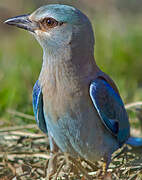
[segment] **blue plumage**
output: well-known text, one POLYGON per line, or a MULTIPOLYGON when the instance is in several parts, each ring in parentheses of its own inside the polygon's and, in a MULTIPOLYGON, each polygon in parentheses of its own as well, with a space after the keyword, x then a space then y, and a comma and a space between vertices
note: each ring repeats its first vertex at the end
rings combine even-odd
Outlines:
POLYGON ((45 133, 47 133, 47 130, 44 116, 43 109, 43 98, 41 89, 39 83, 38 79, 33 88, 33 108, 35 116, 36 121, 40 129, 45 133))
POLYGON ((99 114, 100 118, 105 126, 112 134, 112 135, 116 136, 119 142, 120 146, 128 139, 129 135, 129 130, 128 117, 122 101, 121 98, 114 90, 105 80, 99 78, 97 79, 91 83, 90 90, 90 95, 94 105, 96 109, 99 114), (124 124, 127 122, 126 127, 124 124), (121 125, 122 123, 123 125, 123 126, 121 125))
POLYGON ((134 147, 138 147, 142 146, 142 138, 135 137, 131 137, 126 141, 126 145, 127 144, 134 147))

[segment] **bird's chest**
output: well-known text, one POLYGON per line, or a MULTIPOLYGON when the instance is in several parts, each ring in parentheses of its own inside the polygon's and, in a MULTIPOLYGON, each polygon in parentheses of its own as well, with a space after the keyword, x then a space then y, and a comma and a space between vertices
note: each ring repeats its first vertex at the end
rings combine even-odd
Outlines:
POLYGON ((43 89, 43 99, 44 109, 45 113, 49 115, 51 117, 50 119, 54 124, 62 118, 66 116, 67 114, 72 117, 76 108, 77 108, 79 104, 78 103, 81 99, 82 93, 79 87, 74 87, 73 89, 73 85, 70 89, 70 87, 64 87, 61 85, 60 87, 56 87, 56 88, 48 86, 48 88, 46 88, 46 85, 43 89))
POLYGON ((100 142, 101 140, 101 136, 100 131, 96 133, 94 129, 100 129, 99 123, 98 120, 98 116, 93 106, 87 90, 85 91, 86 90, 80 91, 83 93, 78 92, 66 95, 67 92, 66 92, 65 88, 60 95, 56 94, 49 96, 47 94, 43 96, 44 102, 44 112, 47 126, 49 131, 55 139, 55 140, 58 145, 64 152, 68 152, 72 154, 77 154, 74 152, 79 152, 82 154, 86 153, 89 145, 93 150, 94 146, 93 144, 94 142, 94 138, 96 135, 99 139, 100 142))
POLYGON ((75 149, 72 144, 79 144, 80 140, 81 133, 83 125, 82 118, 86 116, 86 112, 85 114, 86 109, 83 102, 85 102, 86 101, 85 96, 85 92, 83 91, 78 87, 72 86, 68 88, 68 89, 62 86, 59 88, 55 90, 55 88, 52 92, 50 88, 50 91, 48 85, 48 91, 46 91, 47 88, 43 89, 44 113, 48 130, 51 133, 59 147, 65 152, 68 152, 77 156, 75 149))
POLYGON ((42 75, 40 79, 40 83, 42 86, 43 100, 44 110, 46 114, 50 115, 51 119, 53 122, 57 122, 60 118, 65 116, 67 113, 70 114, 72 113, 73 109, 75 109, 77 105, 81 98, 82 97, 83 97, 85 93, 88 93, 88 89, 87 86, 81 84, 79 78, 75 76, 73 72, 71 71, 73 73, 69 73, 69 70, 63 71, 58 69, 57 68, 55 72, 53 70, 52 72, 44 71, 43 70, 42 75))

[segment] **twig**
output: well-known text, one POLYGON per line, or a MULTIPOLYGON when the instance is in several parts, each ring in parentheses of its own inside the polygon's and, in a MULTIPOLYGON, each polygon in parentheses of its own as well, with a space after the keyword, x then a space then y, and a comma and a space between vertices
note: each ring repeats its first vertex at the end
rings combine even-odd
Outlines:
MULTIPOLYGON (((35 157, 47 159, 50 159, 50 155, 41 153, 37 153, 23 152, 7 152, 7 159, 11 159, 14 158, 12 159, 17 158, 24 158, 28 156, 31 157, 35 157)), ((3 156, 3 152, 0 152, 0 158, 4 157, 3 156)))
POLYGON ((130 103, 125 105, 125 108, 128 109, 138 106, 142 106, 142 102, 140 101, 132 103, 130 103))
POLYGON ((87 180, 92 180, 92 176, 90 176, 86 170, 82 167, 81 163, 78 162, 78 161, 71 157, 69 157, 71 161, 72 163, 73 161, 73 163, 83 175, 87 180))
POLYGON ((84 159, 81 161, 85 161, 84 162, 88 164, 86 165, 89 165, 92 169, 97 171, 98 170, 98 166, 97 168, 96 164, 93 163, 84 159))
POLYGON ((12 171, 13 175, 16 176, 16 169, 13 165, 12 167, 12 163, 11 165, 8 161, 7 164, 8 168, 12 171))
MULTIPOLYGON (((21 151, 17 151, 13 152, 15 151, 11 151, 10 152, 6 152, 2 153, 4 152, 0 152, 0 157, 1 155, 2 154, 6 154, 4 153, 8 154, 6 155, 11 154, 20 155, 18 154, 30 155, 43 154, 41 153, 35 153, 26 151, 20 152, 21 151)), ((47 156, 50 158, 50 155, 47 156)))
POLYGON ((11 132, 13 133, 8 133, 9 135, 22 136, 29 137, 34 139, 39 138, 37 139, 44 138, 45 138, 46 135, 38 134, 25 132, 15 131, 11 132))
POLYGON ((128 147, 126 145, 122 150, 113 157, 112 156, 112 160, 113 160, 123 154, 127 152, 128 151, 128 147))
POLYGON ((31 124, 32 125, 20 126, 15 126, 10 128, 6 128, 0 129, 0 133, 3 132, 18 131, 16 130, 30 129, 34 128, 38 129, 37 125, 31 124))
POLYGON ((8 109, 7 112, 13 115, 18 116, 22 118, 29 119, 30 120, 34 120, 35 122, 35 120, 34 116, 22 113, 23 112, 19 112, 11 109, 8 109))
POLYGON ((55 180, 57 180, 59 174, 62 168, 65 164, 65 159, 61 164, 57 170, 56 175, 54 179, 55 180))

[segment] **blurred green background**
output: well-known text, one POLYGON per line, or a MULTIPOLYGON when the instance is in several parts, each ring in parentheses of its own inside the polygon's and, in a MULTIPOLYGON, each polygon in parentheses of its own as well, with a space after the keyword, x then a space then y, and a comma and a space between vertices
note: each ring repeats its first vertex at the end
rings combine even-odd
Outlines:
POLYGON ((1 22, 6 19, 13 16, 30 13, 34 10, 42 5, 52 3, 63 3, 73 5, 81 10, 88 15, 93 25, 95 32, 95 37, 96 43, 94 52, 97 63, 103 71, 109 74, 116 83, 120 91, 122 97, 125 103, 133 102, 142 100, 142 1, 136 0, 86 0, 69 0, 65 1, 43 0, 1 0, 0 3, 0 126, 17 125, 30 123, 33 121, 12 116, 6 111, 9 109, 15 110, 27 114, 33 115, 32 104, 32 88, 38 77, 41 68, 42 60, 42 50, 34 38, 25 31, 5 25, 1 22))

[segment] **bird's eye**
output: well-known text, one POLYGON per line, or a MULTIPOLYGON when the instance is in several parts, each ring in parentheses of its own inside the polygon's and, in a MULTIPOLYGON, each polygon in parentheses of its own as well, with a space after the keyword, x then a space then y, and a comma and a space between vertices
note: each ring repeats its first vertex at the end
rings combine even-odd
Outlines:
POLYGON ((58 25, 58 23, 55 19, 49 18, 45 18, 47 19, 44 19, 43 23, 49 27, 52 28, 58 25))
POLYGON ((61 25, 61 23, 60 23, 54 19, 52 18, 44 18, 44 19, 40 21, 40 26, 42 30, 46 30, 50 28, 53 28, 59 25, 61 25))

